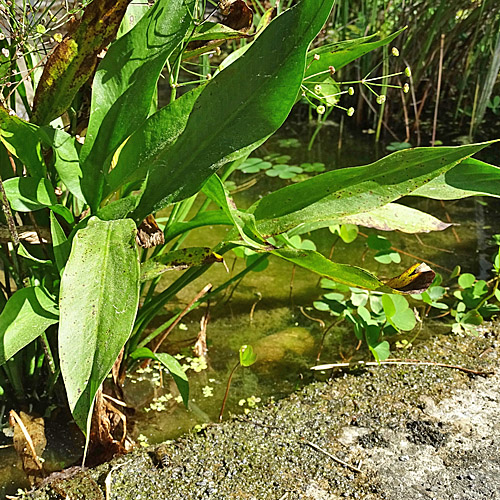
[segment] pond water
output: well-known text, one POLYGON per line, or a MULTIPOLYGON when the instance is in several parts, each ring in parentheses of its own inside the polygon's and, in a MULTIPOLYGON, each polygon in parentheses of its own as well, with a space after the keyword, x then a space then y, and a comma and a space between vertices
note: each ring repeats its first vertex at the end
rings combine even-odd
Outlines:
MULTIPOLYGON (((323 330, 318 318, 328 326, 335 320, 310 307, 322 293, 318 276, 273 257, 265 271, 249 273, 237 286, 229 289, 211 304, 207 332, 209 347, 205 365, 197 365, 190 348, 200 329, 200 318, 206 309, 202 307, 188 316, 170 335, 164 345, 166 351, 186 356, 181 362, 193 366, 188 371, 191 390, 191 408, 189 412, 174 398, 179 394, 170 382, 163 389, 150 383, 142 373, 140 382, 130 380, 126 387, 126 393, 139 404, 146 404, 146 411, 138 412, 135 431, 152 443, 174 438, 196 425, 217 421, 230 371, 238 361, 238 348, 244 344, 251 344, 259 354, 255 366, 237 369, 232 382, 225 414, 242 412, 272 399, 282 397, 312 380, 311 366, 316 363, 323 330)), ((325 228, 302 236, 313 241, 320 252, 340 262, 364 266, 383 278, 393 277, 419 260, 428 260, 432 268, 446 276, 458 264, 463 270, 477 275, 487 273, 491 249, 487 244, 488 234, 495 231, 488 222, 493 215, 495 202, 470 199, 443 204, 434 200, 410 198, 405 202, 445 220, 449 217, 455 226, 444 231, 416 236, 399 233, 385 233, 394 247, 402 250, 400 264, 385 265, 374 260, 375 251, 367 249, 366 238, 360 235, 354 243, 345 244, 325 228)), ((297 139, 292 130, 283 131, 252 156, 262 157, 276 152, 293 156, 289 163, 323 162, 328 169, 365 164, 384 154, 374 149, 372 137, 343 137, 343 149, 337 155, 338 128, 324 127, 312 152, 303 147, 287 147, 282 138, 297 139)), ((320 358, 321 362, 338 362, 354 356, 369 359, 371 355, 363 350, 356 352, 357 341, 349 324, 342 324, 329 331, 320 358)), ((208 272, 183 290, 173 303, 181 309, 208 283, 217 286, 229 278, 222 265, 214 265, 208 272)), ((287 181, 260 174, 256 185, 234 195, 238 207, 246 207, 263 194, 283 186, 287 181)), ((193 231, 183 244, 187 245, 214 245, 223 238, 226 230, 223 226, 193 231)), ((244 268, 244 261, 233 256, 231 252, 225 256, 228 267, 234 275, 244 268)), ((237 187, 246 183, 251 176, 237 172, 232 178, 237 187)), ((160 283, 165 288, 176 277, 167 275, 160 283)), ((366 237, 376 231, 362 228, 366 237)), ((167 319, 167 315, 158 319, 158 324, 167 319)), ((155 379, 159 385, 160 375, 156 372, 155 379)), ((430 333, 423 331, 421 339, 430 333)))
MULTIPOLYGON (((127 377, 124 392, 127 403, 136 409, 129 421, 130 431, 135 440, 146 445, 172 439, 201 425, 217 421, 230 372, 238 361, 238 348, 244 344, 252 345, 259 356, 254 366, 235 370, 224 416, 249 411, 254 407, 285 396, 314 379, 310 367, 317 363, 323 331, 321 320, 328 328, 335 319, 312 308, 313 302, 324 292, 319 285, 319 276, 272 257, 265 272, 253 272, 218 296, 210 303, 210 318, 207 329, 208 351, 205 362, 194 356, 191 347, 200 329, 200 320, 207 307, 202 307, 186 316, 172 332, 163 346, 164 351, 178 355, 182 364, 189 365, 190 409, 186 410, 179 399, 177 390, 170 377, 154 364, 127 377)), ((449 218, 456 225, 444 231, 416 236, 399 233, 386 233, 393 246, 401 250, 401 263, 388 265, 374 261, 374 251, 367 248, 366 237, 360 236, 353 243, 345 244, 326 228, 302 237, 313 241, 319 251, 337 261, 366 267, 383 279, 393 276, 420 260, 427 260, 434 269, 446 276, 458 264, 465 271, 486 277, 491 250, 486 240, 500 228, 493 226, 496 201, 472 199, 442 203, 433 200, 410 198, 404 202, 445 220, 449 218)), ((375 149, 372 136, 344 134, 342 149, 338 151, 338 127, 331 125, 323 128, 310 152, 306 150, 306 143, 292 127, 283 130, 253 155, 261 157, 274 153, 291 155, 290 165, 305 162, 323 162, 328 169, 367 164, 388 153, 375 149), (298 143, 282 139, 296 139, 298 143)), ((49 443, 45 457, 53 469, 70 465, 80 454, 82 442, 73 428, 65 424, 49 424, 49 443), (65 431, 52 432, 52 426, 65 431)), ((349 324, 342 323, 329 331, 319 358, 320 362, 339 362, 354 357, 368 360, 372 357, 363 347, 356 352, 357 341, 349 324)), ((158 326, 169 318, 174 310, 182 310, 208 282, 216 287, 229 278, 223 265, 217 264, 178 294, 154 325, 158 326)), ((27 486, 13 449, 0 449, 0 493, 13 494, 17 488, 27 486)), ((285 185, 288 181, 261 174, 251 187, 234 195, 237 205, 243 209, 264 194, 285 185)), ((182 246, 212 246, 223 238, 227 230, 223 225, 193 231, 182 246)), ((233 276, 244 268, 244 261, 230 252, 224 257, 233 276)), ((230 178, 237 187, 247 183, 251 175, 238 172, 230 178)), ((450 329, 443 324, 432 323, 432 329, 424 328, 419 337, 423 339, 437 330, 450 329)), ((164 289, 180 275, 171 271, 162 279, 158 290, 164 289)), ((374 230, 360 229, 368 237, 374 230)))

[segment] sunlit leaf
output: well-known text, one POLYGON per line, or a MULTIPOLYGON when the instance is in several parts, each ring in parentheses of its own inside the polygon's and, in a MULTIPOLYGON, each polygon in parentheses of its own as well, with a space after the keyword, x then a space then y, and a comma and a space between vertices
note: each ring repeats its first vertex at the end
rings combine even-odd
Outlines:
POLYGON ((345 223, 341 225, 340 226, 339 234, 342 240, 346 243, 350 243, 354 241, 357 237, 359 232, 357 225, 354 224, 356 223, 345 223))
POLYGON ((464 289, 472 287, 472 286, 476 280, 475 276, 473 274, 469 273, 464 273, 459 276, 458 281, 459 286, 464 289))
MULTIPOLYGON (((175 1, 167 0, 159 0, 154 5, 129 32, 114 42, 109 48, 106 55, 98 67, 93 84, 92 101, 89 125, 81 155, 83 178, 83 190, 86 197, 96 210, 100 198, 105 174, 108 170, 106 162, 119 145, 143 123, 149 113, 157 81, 167 59, 184 38, 191 24, 194 0, 175 1)), ((152 210, 140 218, 145 218, 152 210)))
POLYGON ((199 96, 183 131, 171 147, 157 151, 155 158, 149 163, 147 186, 138 208, 133 213, 133 219, 142 220, 147 215, 173 202, 188 198, 198 191, 211 174, 226 163, 247 155, 280 127, 288 115, 296 99, 302 80, 306 63, 306 52, 309 44, 323 26, 333 5, 333 0, 302 0, 272 21, 261 33, 244 54, 208 82, 199 96))
POLYGON ((45 63, 42 75, 38 80, 33 105, 33 113, 31 121, 40 125, 48 124, 69 108, 77 92, 93 73, 98 61, 97 55, 112 41, 115 36, 130 0, 101 0, 87 5, 80 20, 75 19, 72 28, 60 43, 56 44, 48 59, 45 63))
POLYGON ((470 196, 487 196, 500 197, 500 168, 473 158, 468 158, 447 172, 440 175, 416 190, 412 194, 418 196, 444 200, 459 199, 470 196))
POLYGON ((409 331, 413 329, 416 324, 416 320, 414 312, 409 306, 406 298, 400 295, 396 295, 384 294, 382 297, 382 302, 385 314, 388 321, 396 330, 409 331))
POLYGON ((390 355, 390 345, 387 341, 383 341, 373 346, 369 344, 369 348, 376 361, 379 362, 386 360, 390 355))
POLYGON ((4 186, 6 194, 11 206, 14 210, 24 212, 37 210, 57 204, 57 200, 52 186, 49 180, 44 178, 22 177, 15 177, 5 181, 4 186))
POLYGON ((15 115, 11 115, 0 103, 0 140, 11 154, 20 159, 27 169, 31 176, 39 178, 45 175, 46 169, 42 154, 40 139, 38 132, 38 127, 19 118, 15 115))
POLYGON ((417 209, 394 203, 390 203, 372 211, 348 216, 340 219, 341 221, 386 231, 398 230, 407 233, 418 233, 443 230, 451 226, 451 224, 443 222, 436 218, 417 209))
POLYGON ((317 223, 315 228, 330 226, 344 217, 355 214, 368 212, 409 194, 442 173, 450 169, 471 155, 486 147, 489 143, 452 147, 416 148, 395 152, 369 165, 340 169, 318 175, 299 183, 290 185, 273 192, 256 202, 248 211, 254 214, 259 231, 266 236, 279 234, 302 224, 317 223))
POLYGON ((239 352, 239 358, 241 366, 247 367, 250 366, 255 363, 257 356, 257 355, 254 351, 251 345, 244 345, 240 347, 239 352))
POLYGON ((88 433, 89 418, 96 392, 110 371, 132 330, 139 299, 139 264, 135 236, 136 228, 133 220, 101 221, 96 218, 91 218, 86 228, 79 230, 73 240, 71 252, 61 279, 60 303, 59 356, 70 409, 76 422, 84 433, 88 433))
POLYGON ((434 277, 434 272, 425 264, 416 264, 399 276, 384 282, 366 270, 355 266, 333 262, 317 252, 309 250, 297 250, 288 248, 270 250, 271 254, 275 255, 337 282, 351 287, 362 288, 368 290, 390 293, 420 293, 429 287, 434 277))
POLYGON ((58 322, 59 318, 59 313, 56 302, 40 287, 26 287, 15 292, 7 302, 0 316, 0 364, 4 363, 24 347, 44 333, 48 327, 58 322))

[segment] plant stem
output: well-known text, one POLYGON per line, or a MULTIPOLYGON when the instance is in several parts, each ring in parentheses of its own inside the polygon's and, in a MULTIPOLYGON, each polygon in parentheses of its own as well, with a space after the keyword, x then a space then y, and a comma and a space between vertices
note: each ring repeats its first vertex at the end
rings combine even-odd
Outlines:
MULTIPOLYGON (((23 287, 22 282, 20 264, 17 258, 17 248, 19 247, 20 243, 19 237, 17 233, 15 221, 7 198, 2 179, 0 178, 0 194, 2 198, 2 209, 5 215, 13 247, 12 251, 10 253, 15 271, 17 275, 16 284, 19 288, 23 287)), ((12 156, 8 152, 11 163, 13 162, 12 156)))
POLYGON ((432 147, 434 147, 435 143, 437 124, 438 112, 439 107, 441 86, 442 74, 443 61, 444 51, 444 43, 445 35, 441 33, 440 50, 440 54, 438 72, 437 92, 436 97, 436 101, 434 113, 433 126, 431 144, 432 147))
POLYGON ((240 365, 239 361, 233 368, 229 376, 224 397, 219 415, 219 422, 223 421, 222 420, 225 407, 228 396, 232 378, 236 370, 240 365))

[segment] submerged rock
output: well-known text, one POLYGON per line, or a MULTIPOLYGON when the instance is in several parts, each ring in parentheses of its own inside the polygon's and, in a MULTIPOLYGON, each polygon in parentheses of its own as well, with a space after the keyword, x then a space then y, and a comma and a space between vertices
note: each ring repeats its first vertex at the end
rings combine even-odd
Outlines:
MULTIPOLYGON (((199 433, 188 434, 177 441, 135 452, 66 480, 60 480, 26 496, 31 499, 65 498, 80 499, 192 499, 237 500, 242 499, 325 500, 352 499, 381 500, 422 500, 435 499, 482 500, 500 498, 500 375, 485 376, 437 366, 391 365, 339 373, 327 383, 315 383, 281 401, 219 425, 212 424, 199 433)), ((499 367, 496 334, 490 331, 483 338, 437 337, 411 352, 412 358, 464 366, 485 372, 499 367)))
POLYGON ((283 330, 259 339, 253 346, 257 356, 257 363, 270 363, 282 361, 286 355, 290 353, 301 357, 311 351, 314 346, 314 339, 307 329, 300 327, 290 327, 283 330))

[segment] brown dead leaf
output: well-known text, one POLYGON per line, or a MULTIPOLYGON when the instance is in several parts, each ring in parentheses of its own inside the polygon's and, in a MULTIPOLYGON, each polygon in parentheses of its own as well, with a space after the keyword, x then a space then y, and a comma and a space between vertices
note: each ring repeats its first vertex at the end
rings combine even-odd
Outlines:
POLYGON ((432 283, 436 274, 426 263, 417 263, 399 275, 386 281, 385 284, 398 291, 403 293, 414 294, 418 294, 424 292, 432 283))
POLYGON ((28 478, 31 485, 39 484, 45 475, 40 458, 44 451, 47 443, 45 435, 44 422, 43 418, 36 418, 21 411, 18 415, 14 410, 11 410, 9 416, 9 424, 14 428, 13 445, 22 463, 22 467, 28 478))
POLYGON ((209 307, 210 303, 208 300, 207 307, 205 313, 200 320, 200 332, 198 333, 197 340, 193 348, 194 356, 201 357, 205 357, 207 350, 207 328, 210 317, 209 307))
POLYGON ((126 420, 126 416, 115 407, 109 400, 103 397, 102 389, 99 389, 96 395, 92 417, 88 452, 86 461, 86 465, 93 466, 111 460, 114 456, 126 453, 128 451, 125 445, 127 429, 126 420))
POLYGON ((137 244, 143 248, 150 248, 164 243, 164 235, 163 231, 159 228, 153 215, 148 215, 142 222, 139 226, 137 230, 136 240, 137 244))
POLYGON ((220 0, 218 6, 220 11, 224 16, 220 23, 238 31, 247 31, 251 28, 253 20, 253 12, 243 0, 220 0))

